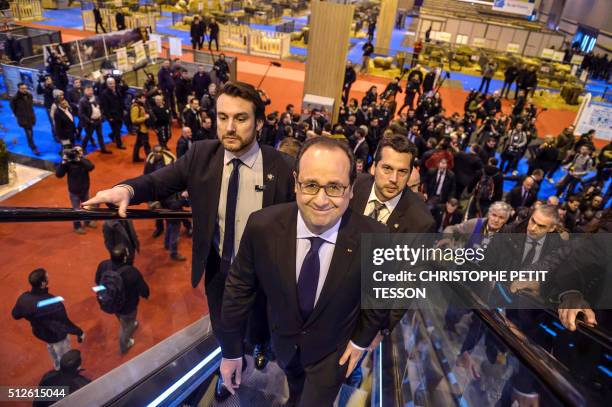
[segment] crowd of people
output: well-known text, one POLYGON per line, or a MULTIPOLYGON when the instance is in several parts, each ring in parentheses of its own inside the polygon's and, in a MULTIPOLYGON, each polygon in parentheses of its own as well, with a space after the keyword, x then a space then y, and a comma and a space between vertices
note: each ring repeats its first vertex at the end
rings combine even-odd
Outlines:
MULTIPOLYGON (((291 401, 306 405, 327 405, 334 400, 342 381, 357 386, 361 380, 359 367, 365 350, 374 348, 401 319, 405 312, 360 310, 360 265, 337 259, 336 251, 357 249, 350 236, 375 232, 405 233, 458 232, 474 236, 473 244, 485 245, 496 232, 522 233, 536 240, 552 232, 561 236, 594 230, 609 222, 610 181, 612 142, 596 151, 594 130, 577 137, 571 125, 559 135, 538 135, 538 108, 528 99, 534 84, 530 71, 514 66, 501 92, 488 93, 488 81, 467 95, 463 112, 447 112, 439 87, 444 73, 416 66, 407 73, 404 86, 400 77, 391 80, 381 92, 373 85, 360 101, 350 95, 356 69, 348 62, 338 120, 332 123, 330 111, 309 106, 299 111, 290 103, 283 112, 264 112, 271 101, 264 91, 247 84, 229 82, 229 66, 220 53, 212 77, 202 66, 192 78, 178 61, 165 61, 156 77, 149 73, 143 90, 130 99, 120 78, 109 75, 102 82, 82 87, 78 80, 65 89, 56 89, 50 75, 39 86, 64 155, 56 176, 67 174, 72 206, 116 204, 122 217, 128 205, 149 202, 152 208, 181 209, 191 205, 194 223, 172 220, 156 222, 154 237, 166 233, 164 245, 173 260, 187 259, 177 251, 180 224, 193 239, 192 283, 195 288, 203 278, 212 327, 224 351, 215 397, 225 399, 239 386, 243 360, 244 323, 249 319, 249 338, 257 369, 264 369, 272 354, 288 376, 291 401), (123 123, 137 136, 131 161, 145 162, 144 175, 89 197, 89 174, 95 166, 84 157, 96 131, 101 153, 109 153, 101 134, 101 121, 108 120, 117 149, 124 149, 120 136, 123 123), (503 110, 502 99, 516 81, 517 87, 511 110, 503 110), (169 148, 173 125, 182 129, 173 154, 169 148), (555 184, 556 193, 546 197, 540 193, 546 183, 555 184), (149 132, 156 133, 158 144, 151 149, 149 132), (503 190, 506 182, 515 182, 510 191, 503 190), (146 161, 140 158, 140 148, 145 149, 146 161), (318 302, 329 304, 322 313, 318 302)), ((138 300, 149 297, 149 288, 133 261, 140 244, 129 220, 106 221, 103 229, 110 258, 99 265, 95 280, 101 310, 118 316, 120 324, 119 345, 123 354, 134 345, 138 300)), ((12 316, 30 320, 36 337, 47 343, 57 370, 70 348, 68 333, 82 339, 84 333, 69 320, 61 303, 54 303, 42 312, 32 305, 49 298, 47 273, 36 269, 30 276, 31 291, 19 299, 12 316), (62 323, 49 326, 49 319, 57 317, 62 323)), ((10 105, 33 145, 31 98, 24 83, 10 105)), ((470 353, 477 338, 470 338, 463 351, 470 353)), ((576 319, 565 316, 562 322, 570 328, 576 319)), ((450 328, 457 319, 451 311, 447 320, 450 328)), ((74 224, 77 233, 85 233, 80 224, 74 224)), ((581 310, 591 319, 588 306, 581 310)), ((461 363, 472 363, 464 354, 461 363)))

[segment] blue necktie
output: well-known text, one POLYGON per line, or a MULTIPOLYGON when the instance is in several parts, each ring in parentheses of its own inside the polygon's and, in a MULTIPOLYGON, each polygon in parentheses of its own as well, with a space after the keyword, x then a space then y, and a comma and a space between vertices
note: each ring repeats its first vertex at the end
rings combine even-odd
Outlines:
POLYGON ((315 301, 320 271, 319 250, 321 246, 326 240, 316 237, 309 238, 311 245, 310 249, 306 255, 302 264, 297 284, 297 293, 299 309, 304 320, 307 320, 313 310, 315 301))
POLYGON ((234 250, 235 230, 235 219, 239 185, 239 169, 242 162, 239 158, 235 158, 230 161, 233 165, 233 169, 230 178, 227 193, 225 216, 223 245, 222 248, 221 269, 221 273, 228 274, 232 259, 234 250))

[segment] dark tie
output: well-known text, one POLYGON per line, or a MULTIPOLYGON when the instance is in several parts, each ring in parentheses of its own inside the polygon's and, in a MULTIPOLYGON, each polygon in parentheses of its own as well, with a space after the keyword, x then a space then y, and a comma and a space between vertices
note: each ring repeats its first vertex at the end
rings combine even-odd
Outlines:
POLYGON ((377 221, 380 215, 380 211, 385 207, 385 204, 377 200, 371 200, 373 201, 369 201, 374 203, 374 210, 370 213, 369 217, 377 221))
POLYGON ((222 250, 221 267, 221 272, 227 275, 231 264, 234 250, 235 228, 235 221, 236 209, 239 185, 239 169, 242 162, 239 158, 235 158, 230 161, 233 165, 233 169, 231 173, 227 192, 224 230, 224 234, 222 250))
POLYGON ((443 171, 438 171, 438 174, 436 183, 434 191, 434 195, 438 195, 438 191, 442 177, 443 177, 444 173, 443 171))
POLYGON ((302 264, 297 284, 297 293, 299 309, 303 319, 306 321, 312 312, 314 307, 320 271, 319 249, 325 240, 318 237, 309 238, 311 245, 310 249, 306 255, 302 264))
POLYGON ((528 195, 528 191, 526 190, 524 190, 522 200, 521 206, 525 206, 526 204, 527 199, 528 195))
POLYGON ((531 246, 529 250, 528 250, 522 263, 523 266, 528 266, 534 263, 536 255, 536 250, 539 245, 539 241, 529 240, 531 239, 527 240, 527 244, 531 244, 531 246))

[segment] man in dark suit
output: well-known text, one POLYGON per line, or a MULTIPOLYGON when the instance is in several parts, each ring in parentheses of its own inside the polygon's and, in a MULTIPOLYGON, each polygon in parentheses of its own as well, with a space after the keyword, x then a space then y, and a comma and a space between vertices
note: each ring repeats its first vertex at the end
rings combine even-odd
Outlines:
POLYGON ((355 141, 355 145, 353 149, 354 154, 356 159, 361 159, 365 166, 368 162, 369 152, 369 147, 365 136, 365 132, 362 128, 357 128, 354 133, 355 141))
POLYGON ((114 78, 110 77, 106 80, 107 88, 100 94, 100 102, 103 114, 108 121, 111 128, 111 139, 115 142, 118 149, 125 149, 122 143, 121 136, 121 130, 123 122, 123 115, 124 111, 123 106, 123 99, 116 86, 116 82, 114 78))
MULTIPOLYGON (((426 206, 418 196, 407 187, 417 150, 415 146, 402 135, 396 134, 382 140, 374 158, 374 176, 367 174, 360 175, 355 182, 351 204, 353 210, 375 219, 386 226, 388 231, 392 233, 419 233, 434 232, 434 221, 426 206)), ((388 333, 403 316, 404 310, 394 310, 388 325, 383 328, 373 344, 373 348, 378 345, 384 334, 388 333)), ((346 382, 353 387, 359 387, 361 380, 361 370, 359 365, 346 382)))
POLYGON ((349 98, 350 90, 353 84, 357 78, 356 73, 351 61, 347 61, 345 70, 345 74, 343 82, 343 86, 342 99, 344 106, 348 103, 349 98))
POLYGON ((441 159, 438 163, 438 167, 428 170, 425 181, 425 188, 428 202, 433 206, 439 203, 446 203, 449 199, 455 195, 455 189, 456 185, 454 172, 448 169, 448 163, 446 159, 441 159))
POLYGON ((456 176, 456 198, 460 200, 465 188, 471 186, 477 173, 483 168, 483 164, 479 156, 480 148, 477 144, 473 144, 470 148, 470 152, 460 151, 454 155, 454 165, 453 169, 456 176))
POLYGON ((455 198, 451 198, 444 204, 440 204, 432 209, 432 214, 435 220, 436 224, 436 232, 443 232, 446 227, 459 224, 462 222, 464 214, 459 208, 459 201, 455 198))
POLYGON ((103 233, 105 248, 111 253, 114 248, 121 245, 127 249, 127 255, 126 264, 133 265, 136 252, 138 252, 140 247, 138 237, 132 220, 106 220, 103 225, 103 233))
POLYGON ((532 176, 527 176, 523 181, 521 185, 514 188, 509 192, 505 198, 505 201, 510 204, 515 211, 519 208, 524 207, 530 207, 536 201, 537 197, 533 190, 533 188, 535 181, 532 176))
POLYGON ((226 284, 223 305, 224 334, 220 338, 223 355, 220 369, 225 383, 233 393, 240 384, 242 361, 242 328, 255 300, 258 287, 262 287, 268 299, 268 314, 277 361, 287 376, 290 392, 288 405, 309 406, 331 406, 343 382, 378 332, 387 312, 361 309, 360 291, 361 269, 360 262, 354 260, 360 249, 360 234, 365 233, 382 233, 385 229, 380 224, 348 208, 356 175, 354 158, 345 143, 332 139, 321 137, 306 142, 298 157, 295 174, 297 204, 279 205, 256 212, 249 219, 237 258, 231 269, 226 284), (285 236, 279 240, 272 236, 285 236))
MULTIPOLYGON (((129 180, 109 190, 99 192, 87 205, 106 202, 118 205, 120 215, 125 216, 127 205, 164 199, 174 193, 188 191, 193 213, 192 285, 196 287, 205 275, 205 289, 213 330, 217 336, 222 332, 220 320, 225 280, 250 214, 264 207, 293 200, 293 187, 291 171, 279 153, 268 146, 260 147, 256 140, 256 133, 262 128, 265 115, 265 108, 256 90, 251 85, 238 82, 225 84, 217 101, 218 140, 203 140, 193 144, 192 148, 173 164, 150 174, 129 180)), ((251 320, 251 337, 254 344, 266 343, 268 332, 267 321, 251 320)), ((267 359, 258 354, 257 367, 265 366, 267 359)), ((258 304, 265 304, 265 300, 259 300, 258 304)), ((262 310, 257 317, 266 314, 262 310)), ((219 397, 223 396, 219 385, 219 397)))

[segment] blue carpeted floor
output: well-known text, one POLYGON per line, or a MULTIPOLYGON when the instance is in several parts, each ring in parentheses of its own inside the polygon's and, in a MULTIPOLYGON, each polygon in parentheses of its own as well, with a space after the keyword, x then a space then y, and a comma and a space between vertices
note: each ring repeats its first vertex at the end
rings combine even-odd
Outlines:
POLYGON ((56 26, 74 29, 83 29, 83 22, 80 7, 73 7, 73 8, 57 10, 43 9, 43 16, 46 20, 42 24, 56 26))
MULTIPOLYGON (((61 159, 59 155, 60 145, 53 140, 50 124, 44 107, 39 106, 35 106, 36 124, 34 128, 34 141, 42 156, 35 156, 28 146, 26 137, 22 128, 17 125, 16 118, 12 115, 8 100, 0 100, 0 123, 5 127, 0 131, 0 135, 6 142, 10 152, 34 158, 37 158, 56 163, 60 163, 61 159)), ((106 143, 110 142, 109 134, 111 130, 107 122, 104 122, 102 129, 106 143)), ((96 151, 88 145, 88 152, 96 151)))

